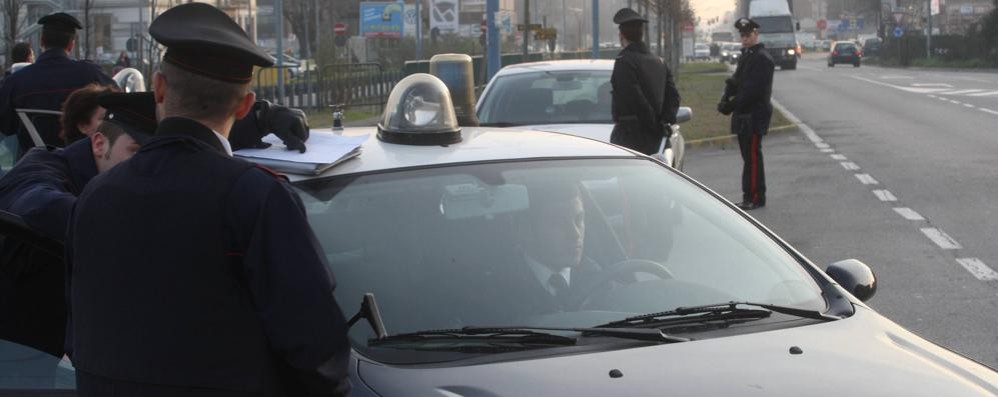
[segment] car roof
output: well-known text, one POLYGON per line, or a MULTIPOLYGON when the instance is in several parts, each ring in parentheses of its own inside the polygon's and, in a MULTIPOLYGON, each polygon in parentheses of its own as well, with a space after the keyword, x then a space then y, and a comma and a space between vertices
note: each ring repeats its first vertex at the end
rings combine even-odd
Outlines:
POLYGON ((533 62, 517 64, 504 67, 498 72, 496 76, 538 72, 541 71, 562 71, 585 70, 598 70, 613 71, 614 60, 590 59, 584 60, 558 60, 537 62, 533 62))
POLYGON ((361 155, 333 167, 317 176, 290 174, 286 176, 293 182, 331 176, 384 171, 394 169, 461 163, 529 159, 546 159, 592 157, 625 157, 640 158, 644 156, 623 148, 595 140, 565 134, 507 128, 463 127, 461 142, 445 146, 424 146, 387 143, 377 140, 377 127, 350 127, 341 132, 345 136, 369 136, 361 146, 361 155))

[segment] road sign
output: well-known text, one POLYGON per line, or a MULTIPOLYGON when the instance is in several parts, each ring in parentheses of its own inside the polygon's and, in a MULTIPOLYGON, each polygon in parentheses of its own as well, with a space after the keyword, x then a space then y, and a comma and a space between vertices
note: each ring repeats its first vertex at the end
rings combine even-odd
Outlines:
POLYGON ((817 28, 820 30, 826 30, 827 26, 827 22, 825 19, 821 19, 817 21, 817 28))
POLYGON ((346 35, 347 31, 347 25, 344 23, 335 23, 334 26, 333 30, 335 35, 346 35))
POLYGON ((539 24, 517 24, 517 30, 522 32, 523 31, 527 30, 532 31, 537 31, 541 29, 543 25, 539 24))
POLYGON ((693 32, 694 30, 694 26, 692 22, 686 21, 682 27, 682 30, 685 32, 693 32))
POLYGON ((895 38, 899 38, 903 36, 904 32, 902 28, 899 26, 894 28, 893 34, 895 38))
POLYGON ((904 13, 894 13, 893 16, 896 23, 896 24, 900 25, 902 22, 903 21, 904 13))

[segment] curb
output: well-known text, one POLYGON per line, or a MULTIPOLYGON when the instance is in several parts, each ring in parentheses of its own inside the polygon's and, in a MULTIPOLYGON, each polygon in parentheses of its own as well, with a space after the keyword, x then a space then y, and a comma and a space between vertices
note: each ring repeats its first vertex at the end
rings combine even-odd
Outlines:
MULTIPOLYGON (((727 145, 737 145, 737 136, 728 134, 724 136, 705 138, 687 141, 685 142, 685 146, 688 148, 715 146, 725 147, 727 145)), ((768 133, 773 133, 796 132, 799 126, 792 124, 788 124, 768 129, 768 133)))

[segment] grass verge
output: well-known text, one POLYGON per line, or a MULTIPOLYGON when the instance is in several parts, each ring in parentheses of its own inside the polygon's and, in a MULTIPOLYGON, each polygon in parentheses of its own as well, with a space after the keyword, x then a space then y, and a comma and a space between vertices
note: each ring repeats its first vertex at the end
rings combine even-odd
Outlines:
MULTIPOLYGON (((693 116, 692 120, 682 125, 681 129, 685 139, 691 141, 726 136, 730 135, 730 116, 722 115, 716 111, 716 105, 723 91, 725 79, 731 75, 727 71, 727 65, 719 63, 690 63, 681 65, 677 84, 681 97, 681 106, 687 106, 693 108, 693 116)), ((770 124, 772 129, 791 125, 784 115, 775 110, 770 124)))
MULTIPOLYGON (((380 116, 381 112, 373 107, 360 107, 346 110, 344 116, 347 125, 361 121, 368 120, 380 116)), ((332 126, 332 114, 331 110, 308 110, 306 113, 311 128, 328 128, 332 126)))

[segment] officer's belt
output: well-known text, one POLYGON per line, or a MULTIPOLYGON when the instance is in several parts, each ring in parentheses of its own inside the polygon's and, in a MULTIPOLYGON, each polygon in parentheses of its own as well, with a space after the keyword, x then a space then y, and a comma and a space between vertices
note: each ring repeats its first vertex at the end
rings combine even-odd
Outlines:
POLYGON ((638 116, 634 115, 629 115, 625 116, 618 116, 617 120, 620 121, 636 121, 638 120, 638 116))

